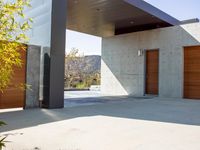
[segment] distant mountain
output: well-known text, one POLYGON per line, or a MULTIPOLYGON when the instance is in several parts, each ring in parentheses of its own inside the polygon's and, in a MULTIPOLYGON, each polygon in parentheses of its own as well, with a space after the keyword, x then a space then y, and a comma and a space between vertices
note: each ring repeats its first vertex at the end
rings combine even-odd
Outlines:
POLYGON ((93 73, 100 72, 101 66, 101 56, 97 55, 87 55, 89 56, 85 56, 84 59, 85 63, 88 65, 87 68, 83 69, 88 73, 93 73))
POLYGON ((88 88, 92 85, 99 85, 100 83, 100 78, 101 60, 101 56, 96 55, 92 55, 93 56, 70 57, 66 57, 65 62, 65 88, 68 89, 73 88, 77 88, 81 89, 88 88))

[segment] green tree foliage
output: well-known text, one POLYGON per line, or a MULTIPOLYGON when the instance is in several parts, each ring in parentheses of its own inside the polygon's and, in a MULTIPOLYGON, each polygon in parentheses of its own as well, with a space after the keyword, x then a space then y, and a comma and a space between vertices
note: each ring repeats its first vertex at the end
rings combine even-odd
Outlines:
POLYGON ((20 67, 22 64, 21 58, 20 51, 25 50, 26 50, 26 45, 20 43, 27 43, 29 39, 26 35, 26 32, 31 28, 30 24, 33 20, 29 18, 26 18, 24 14, 24 10, 26 7, 30 7, 30 1, 28 0, 19 0, 9 1, 0 0, 0 73, 1 71, 0 78, 0 92, 4 92, 3 91, 8 85, 12 77, 13 73, 13 68, 16 67, 20 67))
POLYGON ((66 53, 65 60, 65 82, 66 88, 71 88, 71 87, 75 88, 77 83, 81 82, 81 80, 83 77, 84 72, 83 67, 84 66, 88 65, 86 64, 84 59, 84 55, 79 54, 79 50, 74 48, 67 54, 66 53))
MULTIPOLYGON (((25 44, 20 44, 23 43, 27 43, 29 39, 26 35, 26 32, 31 28, 30 24, 33 20, 29 18, 26 18, 24 14, 24 10, 26 7, 30 7, 30 1, 28 0, 10 0, 4 1, 6 0, 0 0, 0 92, 4 92, 2 91, 7 88, 9 84, 13 75, 13 68, 22 66, 21 55, 22 54, 20 54, 22 50, 26 50, 26 48, 25 44)), ((0 148, 1 150, 3 146, 5 146, 5 137, 0 136, 0 148)), ((6 124, 4 123, 0 121, 0 127, 6 124)))
POLYGON ((92 66, 91 64, 86 61, 85 56, 80 54, 78 49, 73 48, 65 57, 65 88, 68 89, 72 88, 83 89, 88 88, 92 85, 100 85, 100 69, 98 72, 94 72, 88 71, 92 66))

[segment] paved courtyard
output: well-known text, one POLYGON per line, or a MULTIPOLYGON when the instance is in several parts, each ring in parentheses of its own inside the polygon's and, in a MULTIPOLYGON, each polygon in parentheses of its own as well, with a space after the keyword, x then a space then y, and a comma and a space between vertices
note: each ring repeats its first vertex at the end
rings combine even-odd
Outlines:
POLYGON ((89 98, 94 97, 100 97, 105 96, 99 91, 89 91, 85 90, 87 91, 65 91, 64 94, 65 99, 80 98, 88 98, 91 97, 89 98))
POLYGON ((0 120, 4 120, 8 125, 1 129, 2 134, 8 135, 7 139, 8 141, 6 150, 32 150, 36 149, 47 150, 200 150, 200 101, 175 99, 157 98, 115 97, 99 97, 99 99, 104 99, 104 102, 91 105, 78 106, 74 107, 67 107, 63 109, 51 110, 42 109, 24 110, 17 110, 10 112, 0 112, 0 120), (116 99, 116 103, 112 101, 116 99))
MULTIPOLYGON (((123 97, 118 98, 110 96, 103 95, 100 91, 66 91, 64 92, 64 96, 65 100, 64 101, 65 107, 72 107, 83 106, 94 105, 98 104, 118 102, 123 100, 123 97)), ((127 98, 126 96, 125 98, 127 98)))

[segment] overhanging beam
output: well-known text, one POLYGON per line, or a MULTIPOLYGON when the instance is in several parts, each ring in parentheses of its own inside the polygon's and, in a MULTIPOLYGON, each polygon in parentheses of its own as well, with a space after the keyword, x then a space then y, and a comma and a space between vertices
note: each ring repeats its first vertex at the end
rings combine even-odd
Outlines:
POLYGON ((126 2, 146 12, 152 15, 153 16, 154 16, 172 25, 179 25, 180 23, 180 21, 176 19, 162 11, 153 6, 146 2, 142 0, 123 0, 126 2))

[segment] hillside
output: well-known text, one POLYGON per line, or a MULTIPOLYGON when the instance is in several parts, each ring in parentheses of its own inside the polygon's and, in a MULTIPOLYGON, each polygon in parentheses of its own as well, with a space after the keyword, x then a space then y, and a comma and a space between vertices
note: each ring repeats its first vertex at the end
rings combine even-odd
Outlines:
POLYGON ((77 88, 82 89, 88 88, 92 85, 99 85, 100 83, 100 78, 101 60, 101 56, 95 55, 86 56, 82 57, 78 57, 73 55, 66 57, 65 62, 65 89, 77 88))
POLYGON ((91 55, 89 56, 85 56, 84 59, 85 63, 89 66, 88 67, 84 69, 87 73, 91 73, 100 72, 101 66, 101 56, 97 55, 91 55))

